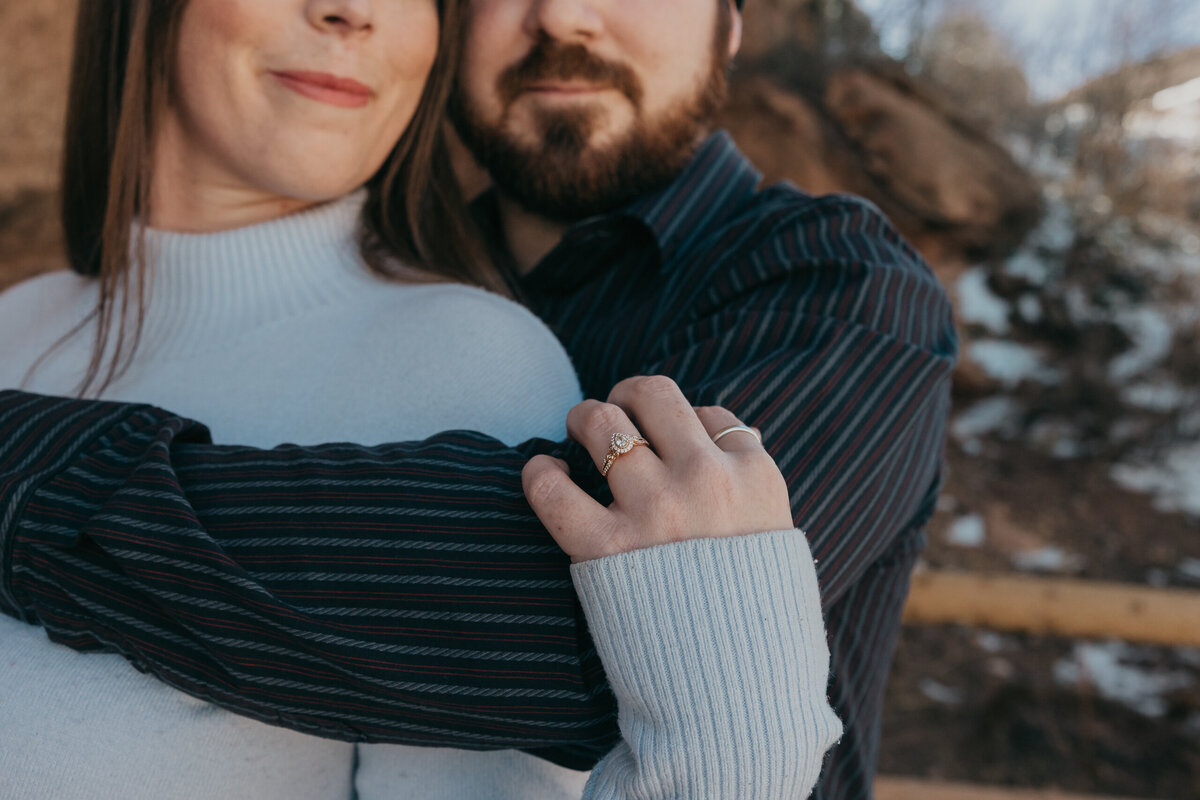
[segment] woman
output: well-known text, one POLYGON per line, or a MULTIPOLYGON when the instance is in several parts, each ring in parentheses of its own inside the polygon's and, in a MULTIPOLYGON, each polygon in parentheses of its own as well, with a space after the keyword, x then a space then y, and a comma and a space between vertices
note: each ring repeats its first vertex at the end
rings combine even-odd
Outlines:
MULTIPOLYGON (((501 286, 471 244, 439 137, 441 113, 457 54, 458 3, 427 0, 127 0, 81 6, 64 170, 64 219, 74 273, 44 276, 0 295, 0 339, 18 343, 0 362, 0 384, 54 394, 76 391, 167 406, 210 422, 217 439, 267 447, 281 442, 382 441, 418 438, 446 428, 479 429, 511 443, 539 435, 561 439, 563 418, 580 393, 565 352, 532 315, 498 296, 446 280, 501 286), (294 398, 286 418, 278 416, 279 396, 294 398)), ((241 719, 135 673, 116 655, 79 655, 52 644, 37 630, 3 618, 0 631, 6 663, 0 688, 0 789, 19 797, 306 797, 391 796, 579 796, 585 778, 516 752, 484 754, 364 745, 357 776, 353 747, 241 719)), ((595 769, 587 794, 624 797, 682 767, 697 769, 700 755, 672 742, 669 729, 656 747, 664 763, 639 767, 622 747, 595 769)), ((662 688, 630 686, 617 692, 624 716, 655 703, 717 702, 721 695, 676 697, 662 688)), ((813 662, 811 707, 826 714, 819 624, 781 638, 805 647, 813 662)), ((825 718, 797 769, 813 774, 837 722, 825 718)), ((596 570, 637 568, 637 548, 618 563, 596 559, 596 570)), ((598 641, 609 626, 591 619, 598 641)))

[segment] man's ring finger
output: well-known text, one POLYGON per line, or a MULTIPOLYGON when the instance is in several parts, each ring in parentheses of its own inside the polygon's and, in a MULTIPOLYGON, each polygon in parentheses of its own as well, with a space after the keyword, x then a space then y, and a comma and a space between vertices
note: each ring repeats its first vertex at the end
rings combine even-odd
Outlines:
POLYGON ((610 442, 610 447, 605 457, 601 470, 601 474, 606 477, 613 463, 621 456, 629 452, 638 446, 649 446, 649 441, 638 435, 619 433, 613 433, 610 442))

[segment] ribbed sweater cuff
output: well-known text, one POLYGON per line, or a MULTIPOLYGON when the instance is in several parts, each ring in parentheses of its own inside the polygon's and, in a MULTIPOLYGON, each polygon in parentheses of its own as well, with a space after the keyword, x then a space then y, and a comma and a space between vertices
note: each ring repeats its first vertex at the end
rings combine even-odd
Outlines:
POLYGON ((790 530, 719 539, 701 539, 641 550, 573 565, 571 573, 607 676, 618 701, 622 743, 593 773, 587 797, 646 797, 805 797, 815 784, 824 754, 841 733, 841 725, 826 699, 829 660, 815 570, 804 533, 790 530))

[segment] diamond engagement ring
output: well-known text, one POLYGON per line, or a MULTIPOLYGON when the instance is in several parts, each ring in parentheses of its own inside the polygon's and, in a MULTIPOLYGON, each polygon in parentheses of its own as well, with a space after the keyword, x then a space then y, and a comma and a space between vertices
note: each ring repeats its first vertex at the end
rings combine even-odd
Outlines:
POLYGON ((611 439, 609 448, 600 471, 602 475, 606 477, 613 463, 621 456, 629 452, 638 446, 649 446, 649 441, 640 436, 620 433, 613 433, 611 439))
POLYGON ((748 426, 742 425, 734 425, 720 431, 712 437, 712 441, 715 443, 723 437, 734 432, 741 432, 748 433, 755 437, 761 445, 762 439, 758 431, 748 426))

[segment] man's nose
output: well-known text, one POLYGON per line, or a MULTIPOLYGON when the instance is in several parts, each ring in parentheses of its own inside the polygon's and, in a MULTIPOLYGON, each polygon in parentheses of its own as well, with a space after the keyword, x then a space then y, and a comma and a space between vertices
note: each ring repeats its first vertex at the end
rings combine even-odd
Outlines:
POLYGON ((544 35, 564 43, 586 43, 598 37, 604 31, 604 0, 534 0, 525 21, 526 33, 532 38, 539 38, 544 35))
POLYGON ((311 25, 319 29, 345 35, 357 33, 372 29, 374 22, 374 0, 309 0, 306 4, 306 14, 311 25))

